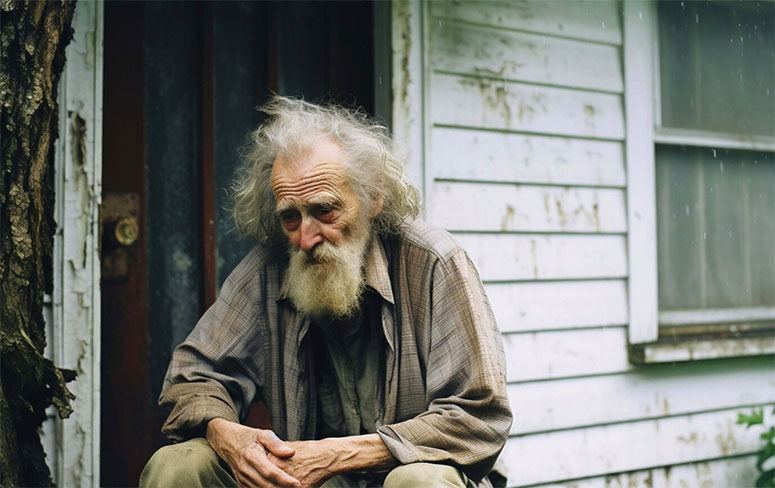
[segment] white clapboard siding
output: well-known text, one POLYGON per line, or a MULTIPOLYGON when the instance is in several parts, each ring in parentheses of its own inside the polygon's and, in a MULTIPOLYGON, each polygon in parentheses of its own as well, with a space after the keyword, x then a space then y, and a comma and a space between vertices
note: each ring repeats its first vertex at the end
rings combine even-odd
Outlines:
POLYGON ((436 127, 431 130, 432 159, 431 163, 434 178, 483 181, 540 183, 570 185, 592 185, 624 187, 626 177, 623 150, 621 142, 600 141, 559 137, 503 133, 451 128, 436 127))
POLYGON ((496 31, 487 27, 473 26, 440 18, 430 19, 431 35, 431 63, 434 70, 439 71, 488 77, 620 93, 623 88, 622 70, 619 47, 551 37, 539 34, 502 31, 496 31))
POLYGON ((437 182, 432 187, 433 195, 428 212, 429 217, 434 223, 450 230, 482 231, 591 232, 626 233, 627 216, 624 190, 577 187, 558 187, 452 182, 437 182))
POLYGON ((485 1, 454 0, 430 2, 432 16, 462 20, 467 22, 510 29, 541 33, 619 45, 622 41, 620 17, 616 2, 568 0, 558 1, 532 0, 533 1, 517 0, 485 1))
POLYGON ((435 124, 574 136, 621 140, 624 136, 624 121, 622 100, 619 95, 581 91, 573 89, 549 87, 463 76, 437 74, 432 77, 430 97, 437 102, 431 104, 431 120, 435 124))
POLYGON ((691 363, 677 368, 673 365, 661 365, 644 371, 602 376, 561 379, 547 383, 539 382, 508 385, 508 392, 514 417, 511 434, 523 434, 642 419, 732 408, 743 405, 775 403, 775 375, 760 374, 768 365, 767 360, 758 359, 743 365, 731 363, 713 364, 691 363))
MULTIPOLYGON (((625 473, 574 480, 570 483, 556 483, 533 485, 533 488, 567 488, 571 486, 575 488, 629 488, 638 487, 661 488, 685 488, 694 487, 705 488, 724 487, 728 488, 743 487, 753 487, 757 476, 756 464, 756 455, 745 456, 670 466, 666 468, 662 467, 625 473)), ((512 483, 508 486, 517 486, 512 483)))
POLYGON ((518 235, 496 234, 458 234, 454 237, 468 253, 479 271, 481 278, 486 281, 516 281, 520 280, 614 278, 626 277, 627 271, 626 248, 625 236, 616 235, 518 235))
POLYGON ((529 333, 506 334, 502 335, 507 365, 507 381, 512 382, 533 381, 577 376, 626 372, 633 368, 628 361, 627 352, 626 327, 610 327, 606 328, 529 333))
POLYGON ((538 435, 510 438, 501 456, 508 472, 509 485, 518 486, 645 469, 654 467, 693 462, 740 454, 749 454, 759 449, 761 428, 748 429, 736 424, 737 414, 747 409, 731 409, 692 415, 560 431, 538 435))
POLYGON ((620 280, 609 280, 556 282, 491 283, 485 286, 498 324, 502 332, 517 332, 597 326, 625 325, 627 321, 627 308, 626 281, 620 280))

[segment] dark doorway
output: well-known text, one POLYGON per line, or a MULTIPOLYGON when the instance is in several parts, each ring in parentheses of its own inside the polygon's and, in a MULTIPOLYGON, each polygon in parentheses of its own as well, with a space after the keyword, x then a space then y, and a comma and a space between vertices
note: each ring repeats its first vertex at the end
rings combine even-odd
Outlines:
POLYGON ((101 486, 133 486, 150 454, 164 442, 158 430, 164 417, 155 405, 172 349, 182 341, 214 298, 221 283, 252 244, 233 233, 226 195, 248 133, 262 121, 256 109, 272 92, 359 107, 374 114, 374 4, 367 2, 221 2, 199 3, 161 2, 105 2, 103 200, 112 207, 102 212, 110 220, 103 225, 102 344, 101 486), (117 243, 109 237, 123 214, 135 219, 140 237, 130 245, 117 243))

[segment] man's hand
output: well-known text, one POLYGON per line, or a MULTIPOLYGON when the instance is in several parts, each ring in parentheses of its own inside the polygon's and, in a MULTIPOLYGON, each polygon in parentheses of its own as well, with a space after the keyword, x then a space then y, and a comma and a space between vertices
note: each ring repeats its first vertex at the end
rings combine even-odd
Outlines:
POLYGON ((211 446, 215 451, 230 467, 239 487, 272 487, 277 486, 288 488, 300 486, 299 480, 291 476, 269 460, 270 455, 274 461, 287 459, 295 455, 295 451, 289 444, 281 440, 270 430, 255 429, 219 418, 208 421, 206 437, 211 446))
POLYGON ((293 456, 282 458, 271 453, 267 455, 268 459, 286 473, 299 481, 303 487, 309 487, 318 486, 336 474, 337 459, 338 453, 336 439, 324 439, 315 441, 299 441, 285 443, 296 452, 293 456))
POLYGON ((318 486, 333 476, 354 471, 371 470, 386 470, 397 466, 397 461, 390 452, 377 434, 367 434, 363 435, 337 438, 329 438, 313 441, 301 441, 285 443, 295 451, 294 455, 286 457, 280 457, 273 454, 268 454, 268 459, 284 471, 298 480, 303 487, 318 486))

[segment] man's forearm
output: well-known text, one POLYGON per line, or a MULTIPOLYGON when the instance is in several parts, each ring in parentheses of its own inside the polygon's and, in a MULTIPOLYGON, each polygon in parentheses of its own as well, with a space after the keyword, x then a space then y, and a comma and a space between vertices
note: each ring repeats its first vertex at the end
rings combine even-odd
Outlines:
POLYGON ((386 446, 378 434, 368 434, 339 438, 325 439, 331 442, 336 453, 337 460, 334 467, 338 474, 355 471, 388 469, 395 467, 398 463, 386 446))

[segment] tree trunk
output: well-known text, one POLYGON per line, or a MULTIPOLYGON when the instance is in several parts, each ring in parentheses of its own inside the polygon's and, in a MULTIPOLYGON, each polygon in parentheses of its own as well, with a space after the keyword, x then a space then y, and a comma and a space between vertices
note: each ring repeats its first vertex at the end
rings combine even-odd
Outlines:
POLYGON ((0 327, 0 363, 2 384, 0 388, 0 485, 5 486, 36 486, 53 484, 39 436, 40 426, 46 417, 45 409, 53 403, 62 417, 69 416, 72 395, 64 384, 75 376, 73 372, 58 369, 43 354, 46 341, 43 311, 43 295, 52 292, 52 263, 54 223, 54 145, 58 124, 57 89, 65 58, 65 48, 72 36, 71 24, 75 2, 0 0, 0 144, 2 148, 0 167, 0 327))

